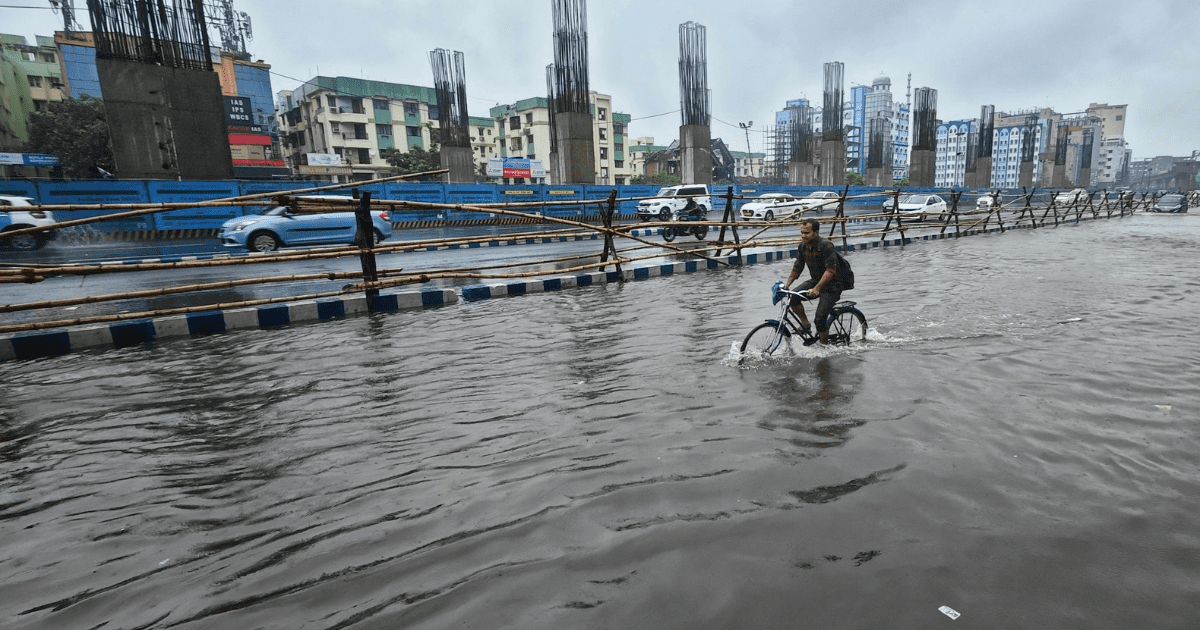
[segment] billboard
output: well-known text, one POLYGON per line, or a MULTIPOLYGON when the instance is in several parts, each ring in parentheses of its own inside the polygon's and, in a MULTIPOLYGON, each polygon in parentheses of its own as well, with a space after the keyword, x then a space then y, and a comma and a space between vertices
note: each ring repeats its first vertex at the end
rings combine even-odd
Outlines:
POLYGON ((232 96, 224 96, 226 120, 227 126, 244 126, 253 124, 252 106, 251 101, 248 97, 232 96))
POLYGON ((59 160, 56 156, 45 154, 23 153, 0 153, 0 165, 41 166, 55 166, 59 164, 59 160))
POLYGON ((306 155, 308 165, 313 166, 344 166, 342 155, 338 154, 308 153, 306 155))
POLYGON ((509 158, 489 158, 487 163, 486 176, 491 177, 520 178, 546 178, 542 159, 514 158, 509 158))

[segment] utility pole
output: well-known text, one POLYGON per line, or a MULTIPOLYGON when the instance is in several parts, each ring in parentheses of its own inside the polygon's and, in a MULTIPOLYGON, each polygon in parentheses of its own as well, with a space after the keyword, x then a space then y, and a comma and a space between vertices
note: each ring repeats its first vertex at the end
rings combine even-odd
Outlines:
POLYGON ((753 171, 751 170, 752 158, 749 137, 749 130, 752 126, 752 121, 745 123, 739 123, 739 126, 744 130, 747 143, 747 154, 746 161, 748 173, 753 171))

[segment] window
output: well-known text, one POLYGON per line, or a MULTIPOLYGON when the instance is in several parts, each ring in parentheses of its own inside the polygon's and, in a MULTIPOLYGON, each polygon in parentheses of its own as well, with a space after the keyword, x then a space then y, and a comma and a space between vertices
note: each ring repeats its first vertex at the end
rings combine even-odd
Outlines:
POLYGON ((332 95, 327 95, 326 98, 328 107, 333 108, 337 106, 337 101, 336 96, 332 95))
POLYGON ((607 160, 608 158, 608 151, 607 147, 601 147, 600 150, 600 159, 603 160, 607 160))
POLYGON ((599 135, 599 139, 602 140, 607 140, 607 129, 604 127, 599 127, 598 133, 599 135))
POLYGON ((1115 119, 1116 121, 1120 121, 1123 120, 1123 115, 1116 115, 1115 119))
POLYGON ((520 116, 513 116, 509 118, 509 130, 519 130, 521 127, 520 120, 520 116))
POLYGON ((388 124, 376 124, 376 135, 383 137, 392 137, 392 126, 388 124))
POLYGON ((405 114, 419 114, 419 107, 417 103, 409 102, 404 102, 404 110, 405 114))
POLYGON ((618 160, 614 162, 615 169, 616 168, 623 168, 623 166, 624 162, 622 160, 618 160))
POLYGON ((482 136, 484 135, 484 128, 478 128, 478 135, 482 140, 482 136))
POLYGON ((330 121, 330 127, 331 133, 336 134, 340 132, 340 127, 339 123, 335 121, 330 121))
POLYGON ((526 125, 532 125, 533 123, 533 115, 531 112, 525 114, 525 121, 526 125))
POLYGON ((406 135, 409 137, 421 137, 421 132, 420 127, 416 126, 406 126, 406 135))
POLYGON ((373 106, 375 110, 381 110, 385 111, 389 109, 389 101, 380 99, 373 99, 373 106))
POLYGON ((510 149, 514 151, 518 151, 522 149, 523 146, 521 137, 517 136, 510 139, 510 149))
POLYGON ((371 161, 370 149, 361 148, 357 149, 358 159, 359 164, 369 164, 371 161))
POLYGON ((606 120, 606 108, 599 108, 597 109, 598 115, 598 120, 602 121, 606 120))
POLYGON ((38 54, 42 62, 51 63, 56 63, 56 59, 54 53, 42 52, 38 54))
POLYGON ((608 173, 608 168, 606 167, 602 167, 601 170, 601 177, 606 181, 607 181, 608 173))

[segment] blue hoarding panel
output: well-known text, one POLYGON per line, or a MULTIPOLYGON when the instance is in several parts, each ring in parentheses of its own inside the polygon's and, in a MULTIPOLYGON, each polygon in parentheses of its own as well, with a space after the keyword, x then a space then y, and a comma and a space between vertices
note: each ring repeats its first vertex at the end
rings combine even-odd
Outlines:
MULTIPOLYGON (((588 192, 589 186, 577 185, 546 185, 543 198, 548 202, 580 201, 593 198, 588 192)), ((587 206, 573 205, 556 205, 544 207, 544 215, 579 220, 586 214, 598 215, 596 205, 587 206)), ((603 195, 608 195, 606 189, 603 195)))
MULTIPOLYGON (((524 204, 544 201, 545 187, 537 185, 508 185, 497 187, 497 202, 501 203, 524 204)), ((523 213, 529 215, 541 215, 544 211, 544 206, 538 205, 509 207, 507 210, 523 213)), ((468 218, 481 218, 477 214, 468 218)))
MULTIPOLYGON (((187 203, 240 196, 241 192, 237 182, 229 181, 207 181, 203 182, 183 181, 147 181, 147 188, 151 201, 155 203, 187 203)), ((161 230, 200 229, 217 229, 225 220, 242 214, 240 207, 232 206, 222 206, 209 208, 186 208, 153 215, 156 229, 161 230)))
MULTIPOLYGON (((318 182, 268 181, 259 182, 240 182, 240 190, 242 196, 273 192, 288 192, 318 187, 325 184, 318 182)), ((234 209, 240 209, 240 215, 256 214, 270 207, 274 207, 276 203, 274 199, 264 198, 261 202, 248 204, 234 209)))
MULTIPOLYGON (((38 199, 41 204, 76 204, 80 205, 134 203, 146 203, 150 202, 145 180, 100 180, 86 181, 50 181, 37 183, 38 199)), ((136 217, 105 221, 66 229, 107 233, 127 231, 151 231, 155 229, 153 215, 144 215, 136 217)), ((100 216, 126 211, 124 209, 101 210, 86 210, 55 211, 57 221, 63 221, 100 216)))
MULTIPOLYGON (((453 183, 445 185, 447 204, 490 204, 509 200, 498 194, 500 187, 489 184, 474 184, 453 183)), ((443 219, 464 220, 488 218, 489 214, 471 211, 449 210, 443 213, 443 219)), ((522 196, 521 201, 531 200, 522 196)))
POLYGON ((26 197, 37 199, 37 191, 36 187, 32 181, 0 180, 0 195, 26 197))
MULTIPOLYGON (((415 201, 440 204, 447 203, 446 196, 446 184, 438 182, 397 182, 385 184, 384 190, 385 198, 391 200, 415 201)), ((409 222, 439 220, 445 217, 445 209, 417 209, 395 208, 389 211, 393 222, 409 222)))

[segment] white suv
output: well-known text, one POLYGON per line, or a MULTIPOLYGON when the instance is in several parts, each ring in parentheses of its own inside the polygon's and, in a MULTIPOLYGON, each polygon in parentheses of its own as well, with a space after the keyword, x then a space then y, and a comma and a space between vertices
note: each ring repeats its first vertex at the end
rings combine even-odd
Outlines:
POLYGON ((0 245, 5 245, 17 250, 26 251, 36 250, 55 237, 54 230, 19 235, 12 237, 4 237, 2 233, 24 228, 51 225, 56 223, 51 212, 39 210, 31 198, 15 196, 0 195, 0 245))
POLYGON ((676 213, 685 207, 689 198, 693 199, 699 208, 700 214, 706 214, 713 205, 707 185, 681 185, 663 188, 659 190, 654 198, 639 201, 636 212, 639 218, 645 222, 655 218, 661 221, 668 221, 676 213))

